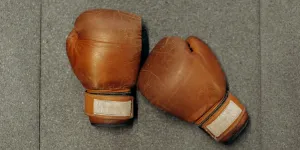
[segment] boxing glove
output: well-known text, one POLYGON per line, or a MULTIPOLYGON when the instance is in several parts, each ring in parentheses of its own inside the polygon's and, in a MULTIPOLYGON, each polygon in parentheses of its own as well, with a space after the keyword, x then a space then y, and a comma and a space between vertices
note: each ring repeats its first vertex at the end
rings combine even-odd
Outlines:
POLYGON ((132 122, 133 115, 133 106, 134 97, 132 94, 131 89, 135 86, 138 73, 141 53, 141 33, 142 27, 141 19, 139 16, 129 13, 116 10, 102 9, 98 9, 94 10, 89 10, 79 15, 75 22, 73 29, 67 37, 66 46, 67 55, 71 64, 73 71, 86 90, 85 93, 85 112, 89 117, 90 122, 94 125, 108 125, 115 126, 127 124, 128 122, 132 122))
POLYGON ((248 115, 244 106, 240 103, 238 99, 229 92, 227 86, 226 77, 219 64, 216 57, 206 44, 196 37, 191 36, 185 40, 178 37, 167 37, 161 40, 154 48, 151 52, 141 70, 138 80, 138 88, 143 96, 147 99, 154 105, 176 116, 181 119, 197 125, 205 131, 217 141, 231 143, 246 126, 248 122, 248 115))

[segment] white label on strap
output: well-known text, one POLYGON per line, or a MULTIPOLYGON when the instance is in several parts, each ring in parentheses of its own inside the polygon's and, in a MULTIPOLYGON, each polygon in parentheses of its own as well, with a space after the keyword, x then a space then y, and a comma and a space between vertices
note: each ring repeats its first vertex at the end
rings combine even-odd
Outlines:
POLYGON ((242 111, 240 107, 238 107, 231 99, 229 103, 226 107, 222 113, 212 122, 208 125, 207 124, 207 129, 216 137, 220 136, 239 116, 242 111))
POLYGON ((115 116, 129 116, 131 115, 131 111, 132 103, 131 101, 120 101, 102 100, 94 99, 94 114, 97 115, 115 116))

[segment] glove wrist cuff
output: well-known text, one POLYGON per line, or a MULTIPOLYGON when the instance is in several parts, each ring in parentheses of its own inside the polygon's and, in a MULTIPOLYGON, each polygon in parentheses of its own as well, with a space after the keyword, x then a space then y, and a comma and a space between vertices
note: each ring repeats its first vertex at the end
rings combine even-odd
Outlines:
POLYGON ((123 122, 133 118, 133 103, 134 97, 129 95, 124 94, 109 94, 95 93, 91 93, 85 92, 85 111, 86 115, 88 115, 92 124, 118 124, 121 122, 123 122))
POLYGON ((244 106, 240 103, 236 97, 235 97, 230 93, 229 93, 227 98, 223 101, 221 101, 218 103, 213 107, 199 119, 199 120, 195 122, 212 137, 217 141, 228 143, 234 140, 246 126, 248 122, 248 115, 244 106))

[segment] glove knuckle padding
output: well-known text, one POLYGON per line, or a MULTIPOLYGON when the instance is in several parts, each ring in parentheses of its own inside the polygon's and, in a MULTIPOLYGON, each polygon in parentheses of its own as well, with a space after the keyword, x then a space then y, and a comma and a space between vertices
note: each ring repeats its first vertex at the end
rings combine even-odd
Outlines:
MULTIPOLYGON (((224 98, 227 92, 226 81, 225 75, 220 66, 216 57, 207 45, 199 39, 195 37, 190 37, 185 41, 178 37, 167 37, 158 42, 151 52, 141 70, 138 82, 138 87, 141 92, 151 103, 168 112, 186 121, 198 124, 204 120, 202 116, 209 116, 208 112, 212 114, 212 109, 215 109, 217 104, 219 105, 224 98)), ((237 99, 230 95, 229 97, 235 101, 235 104, 245 111, 244 107, 239 103, 237 99)), ((222 131, 220 130, 211 133, 208 131, 214 138, 220 137, 218 134, 222 131)), ((225 97, 227 106, 229 100, 225 97)), ((212 131, 216 127, 211 127, 212 131)))
POLYGON ((129 88, 135 84, 140 59, 141 41, 141 19, 134 15, 118 11, 108 10, 93 10, 82 13, 76 20, 74 30, 77 34, 77 40, 73 41, 74 38, 68 38, 67 43, 67 47, 68 55, 72 55, 70 61, 74 71, 79 80, 80 80, 86 89, 103 89, 109 87, 113 89, 118 89, 129 88))
POLYGON ((138 84, 142 91, 145 90, 149 91, 143 93, 147 94, 145 95, 155 93, 155 99, 148 99, 160 107, 169 110, 175 110, 171 112, 183 119, 193 122, 199 117, 199 114, 203 113, 220 99, 221 99, 225 92, 225 88, 221 89, 211 81, 215 79, 210 78, 210 73, 205 66, 202 65, 203 59, 193 54, 185 41, 178 37, 169 37, 159 42, 152 51, 149 57, 141 71, 140 79, 138 84), (149 82, 151 81, 152 86, 144 87, 144 76, 149 82), (203 104, 202 98, 210 99, 211 104, 203 104), (191 106, 182 99, 189 99, 190 103, 194 103, 191 106), (218 92, 214 89, 222 90, 222 93, 218 92), (179 109, 185 109, 186 106, 186 111, 183 112, 179 109), (205 105, 208 107, 202 107, 205 105))

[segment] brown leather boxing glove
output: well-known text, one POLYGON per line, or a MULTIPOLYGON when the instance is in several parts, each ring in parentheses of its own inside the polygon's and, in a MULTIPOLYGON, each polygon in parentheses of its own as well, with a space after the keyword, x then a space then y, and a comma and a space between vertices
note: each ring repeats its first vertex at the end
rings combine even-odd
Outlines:
POLYGON ((246 126, 248 122, 248 115, 244 106, 229 92, 227 88, 225 75, 220 66, 215 55, 206 44, 196 37, 190 37, 185 41, 178 37, 166 37, 159 42, 154 48, 140 71, 138 82, 138 87, 141 93, 154 105, 184 120, 195 124, 202 128, 212 137, 216 140, 222 142, 232 142, 237 136, 246 126))
POLYGON ((84 12, 77 18, 73 29, 67 38, 66 45, 67 53, 70 63, 75 74, 82 84, 86 89, 85 96, 85 113, 89 116, 90 122, 94 125, 122 125, 128 123, 133 117, 133 104, 134 98, 131 92, 131 88, 135 86, 140 63, 141 47, 141 34, 142 26, 141 19, 139 16, 129 13, 116 10, 102 9, 97 9, 84 12))

